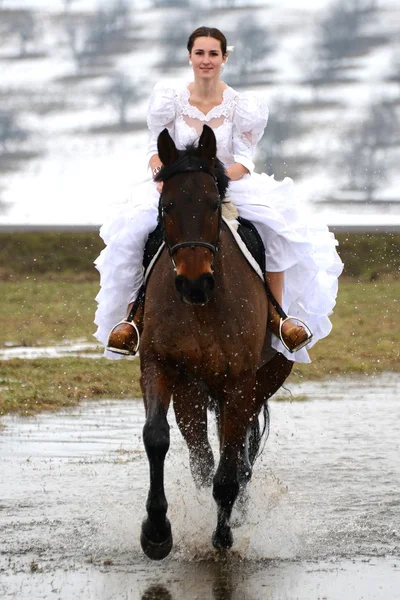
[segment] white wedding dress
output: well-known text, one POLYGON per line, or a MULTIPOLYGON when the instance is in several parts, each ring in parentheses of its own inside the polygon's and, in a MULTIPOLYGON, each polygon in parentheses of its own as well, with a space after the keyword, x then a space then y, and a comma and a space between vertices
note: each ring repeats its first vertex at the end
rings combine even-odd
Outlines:
MULTIPOLYGON (((205 123, 213 128, 216 137, 218 158, 228 167, 237 162, 245 166, 251 174, 229 184, 228 195, 237 208, 241 216, 253 222, 262 237, 266 250, 267 272, 284 271, 283 308, 287 314, 298 317, 307 323, 314 335, 309 347, 331 332, 330 315, 335 304, 339 277, 343 266, 336 252, 337 241, 325 225, 316 223, 295 199, 293 180, 286 178, 280 182, 265 174, 255 174, 252 160, 256 145, 262 136, 268 120, 268 109, 262 101, 250 93, 238 93, 230 87, 225 88, 222 103, 214 108, 206 115, 190 104, 190 93, 186 84, 176 88, 160 84, 156 85, 150 98, 147 121, 150 132, 148 158, 157 153, 157 137, 164 128, 168 129, 178 148, 182 149, 189 143, 197 141, 205 123)), ((159 196, 153 181, 149 181, 135 188, 135 197, 128 201, 121 210, 102 226, 100 233, 106 245, 95 263, 100 273, 101 289, 96 298, 98 306, 94 322, 99 326, 94 336, 105 346, 111 328, 126 315, 128 304, 135 299, 142 282, 142 263, 144 248, 148 235, 156 228, 159 196)), ((273 334, 272 346, 291 360, 299 362, 310 362, 306 348, 290 354, 273 334)), ((119 358, 119 355, 104 351, 109 358, 119 358)))

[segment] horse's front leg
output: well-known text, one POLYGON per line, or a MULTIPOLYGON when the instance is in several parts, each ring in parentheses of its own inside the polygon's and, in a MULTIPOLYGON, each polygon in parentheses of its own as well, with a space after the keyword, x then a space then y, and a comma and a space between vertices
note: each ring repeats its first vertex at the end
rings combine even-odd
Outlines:
POLYGON ((169 425, 167 419, 167 413, 171 396, 171 383, 159 366, 153 363, 149 365, 142 359, 142 373, 141 382, 146 411, 146 420, 143 430, 143 439, 149 462, 150 472, 150 487, 146 507, 148 517, 142 522, 141 545, 144 552, 151 559, 160 560, 166 557, 171 550, 173 542, 170 522, 167 517, 168 505, 164 489, 164 461, 169 448, 170 440, 169 425))
POLYGON ((217 526, 212 539, 214 547, 218 549, 226 549, 232 547, 233 539, 230 520, 233 507, 240 491, 244 488, 251 477, 252 469, 249 459, 248 452, 247 434, 250 423, 255 414, 254 399, 253 400, 254 375, 241 377, 241 381, 234 381, 229 385, 225 384, 223 390, 219 395, 219 404, 220 408, 219 423, 220 447, 220 461, 213 482, 213 495, 218 507, 217 526))

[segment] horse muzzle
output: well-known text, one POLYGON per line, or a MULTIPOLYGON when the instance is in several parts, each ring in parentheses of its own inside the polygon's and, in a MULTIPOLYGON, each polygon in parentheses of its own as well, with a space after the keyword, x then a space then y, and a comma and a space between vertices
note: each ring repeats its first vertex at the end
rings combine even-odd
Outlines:
POLYGON ((214 276, 210 273, 206 273, 193 280, 188 279, 185 275, 179 275, 175 277, 175 285, 182 301, 186 304, 190 305, 203 306, 209 301, 210 295, 215 286, 214 276))

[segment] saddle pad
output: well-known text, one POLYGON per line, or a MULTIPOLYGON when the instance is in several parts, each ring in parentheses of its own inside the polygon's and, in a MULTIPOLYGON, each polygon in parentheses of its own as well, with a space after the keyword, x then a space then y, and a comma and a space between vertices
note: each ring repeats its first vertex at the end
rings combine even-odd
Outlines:
POLYGON ((238 224, 238 220, 228 220, 223 216, 222 219, 229 229, 237 244, 239 248, 249 264, 262 280, 264 283, 264 274, 260 266, 255 259, 247 247, 245 243, 239 234, 237 230, 238 224))

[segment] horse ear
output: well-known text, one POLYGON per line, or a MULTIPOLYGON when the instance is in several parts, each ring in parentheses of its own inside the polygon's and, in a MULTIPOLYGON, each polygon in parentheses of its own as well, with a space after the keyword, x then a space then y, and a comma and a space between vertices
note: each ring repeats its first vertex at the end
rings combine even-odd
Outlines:
POLYGON ((203 131, 199 140, 198 149, 200 158, 206 159, 210 162, 211 166, 214 166, 216 155, 217 148, 216 147, 216 140, 215 135, 212 128, 207 125, 203 125, 203 131))
POLYGON ((164 166, 172 164, 178 157, 178 151, 173 140, 170 135, 167 128, 166 128, 159 134, 157 142, 158 154, 161 161, 164 166))

